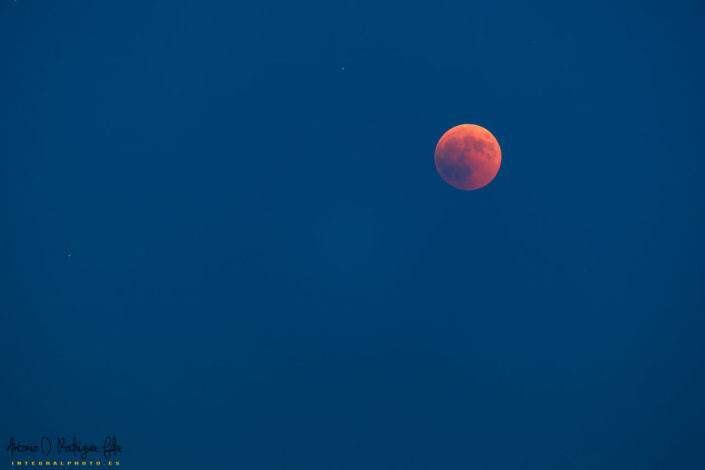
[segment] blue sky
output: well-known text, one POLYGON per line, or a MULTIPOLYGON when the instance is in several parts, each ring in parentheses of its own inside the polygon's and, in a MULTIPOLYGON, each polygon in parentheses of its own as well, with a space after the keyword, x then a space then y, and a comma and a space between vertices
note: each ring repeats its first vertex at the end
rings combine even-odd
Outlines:
POLYGON ((123 464, 133 468, 276 468, 485 469, 704 468, 703 236, 705 129, 704 3, 700 2, 429 2, 392 0, 377 2, 108 2, 0 2, 0 267, 1 439, 66 435, 99 442, 112 433, 125 445, 123 464), (445 184, 434 169, 433 150, 444 131, 465 122, 489 128, 502 147, 502 166, 496 180, 481 190, 462 193, 445 184))

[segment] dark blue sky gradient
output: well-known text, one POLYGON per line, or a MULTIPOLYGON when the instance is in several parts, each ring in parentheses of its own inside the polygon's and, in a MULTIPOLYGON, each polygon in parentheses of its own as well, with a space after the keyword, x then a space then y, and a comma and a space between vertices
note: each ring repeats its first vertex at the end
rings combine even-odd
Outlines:
MULTIPOLYGON (((112 433, 124 444, 123 468, 302 469, 705 469, 705 223, 705 60, 705 4, 701 1, 332 1, 0 1, 0 441, 65 435, 98 442, 112 433), (460 192, 445 184, 434 170, 433 150, 443 131, 465 122, 489 128, 502 146, 503 162, 496 180, 477 192, 460 192)), ((0 469, 10 459, 0 447, 0 469)))

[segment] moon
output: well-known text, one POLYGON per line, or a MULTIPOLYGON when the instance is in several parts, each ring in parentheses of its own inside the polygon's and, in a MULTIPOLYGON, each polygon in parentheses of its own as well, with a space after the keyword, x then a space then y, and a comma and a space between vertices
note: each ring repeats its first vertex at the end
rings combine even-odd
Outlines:
POLYGON ((498 173, 501 162, 501 151, 498 142, 490 132, 481 126, 470 124, 463 124, 454 127, 447 131, 439 140, 435 150, 435 165, 438 172, 445 182, 457 189, 464 190, 475 190, 483 187, 490 183, 498 173))

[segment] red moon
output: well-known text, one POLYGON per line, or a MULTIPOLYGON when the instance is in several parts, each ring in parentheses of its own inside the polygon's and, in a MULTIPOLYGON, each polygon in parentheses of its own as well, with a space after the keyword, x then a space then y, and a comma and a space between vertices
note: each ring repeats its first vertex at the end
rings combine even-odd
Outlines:
POLYGON ((501 162, 501 152, 499 144, 493 135, 483 127, 470 124, 463 124, 454 127, 447 131, 440 139, 435 150, 435 162, 436 168, 441 177, 450 185, 461 190, 473 190, 481 188, 490 183, 498 173, 501 162))

